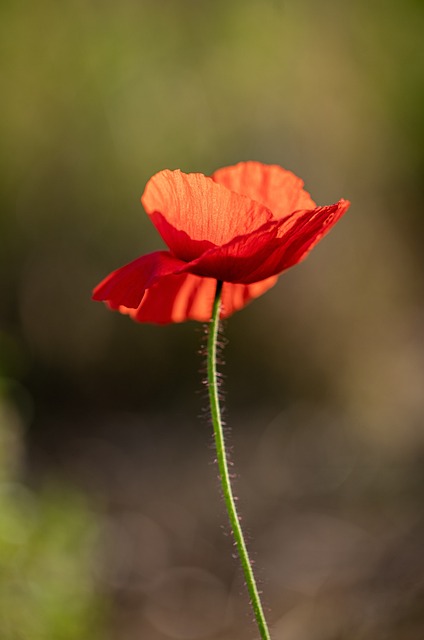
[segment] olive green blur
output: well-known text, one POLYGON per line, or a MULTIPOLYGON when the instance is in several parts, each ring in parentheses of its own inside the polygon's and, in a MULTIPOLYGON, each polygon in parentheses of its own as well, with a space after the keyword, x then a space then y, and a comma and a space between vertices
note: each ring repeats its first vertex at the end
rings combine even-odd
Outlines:
POLYGON ((1 1, 0 6, 0 292, 0 638, 7 640, 244 640, 255 636, 241 574, 232 558, 233 548, 216 479, 205 388, 204 328, 199 324, 139 325, 91 300, 91 289, 113 269, 165 245, 141 208, 140 197, 149 176, 164 168, 207 173, 245 159, 278 164, 300 175, 317 204, 330 204, 343 197, 353 202, 347 214, 302 264, 283 274, 274 288, 225 323, 223 338, 225 404, 239 504, 274 640, 420 640, 424 635, 423 469, 424 453, 424 210, 424 5, 421 1, 275 0, 79 0, 1 1))

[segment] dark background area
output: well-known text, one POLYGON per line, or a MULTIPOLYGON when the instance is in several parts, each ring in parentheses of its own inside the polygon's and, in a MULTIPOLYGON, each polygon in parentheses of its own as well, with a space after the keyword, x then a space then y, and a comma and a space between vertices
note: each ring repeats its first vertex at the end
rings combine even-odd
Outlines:
POLYGON ((225 405, 240 504, 275 640, 421 640, 424 633, 423 535, 424 381, 423 307, 424 13, 422 2, 232 0, 209 2, 154 0, 2 2, 0 6, 1 70, 2 74, 0 180, 0 636, 6 640, 164 639, 232 640, 256 636, 218 489, 203 380, 204 327, 193 322, 163 327, 136 324, 90 300, 92 287, 113 269, 164 245, 138 202, 149 177, 163 168, 210 173, 219 167, 250 159, 279 164, 301 176, 317 204, 330 204, 343 197, 353 202, 350 211, 304 263, 282 275, 276 287, 225 322, 225 405))

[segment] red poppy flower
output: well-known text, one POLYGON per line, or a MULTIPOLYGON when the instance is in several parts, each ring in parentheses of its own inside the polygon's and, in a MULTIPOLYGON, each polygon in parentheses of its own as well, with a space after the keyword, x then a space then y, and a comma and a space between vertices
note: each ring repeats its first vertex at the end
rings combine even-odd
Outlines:
POLYGON ((210 319, 216 280, 223 280, 221 317, 227 317, 273 286, 281 272, 301 261, 347 210, 350 204, 346 199, 325 207, 318 207, 303 188, 303 181, 292 173, 275 165, 266 165, 256 162, 244 162, 220 169, 209 178, 200 173, 190 174, 166 170, 157 173, 147 183, 142 199, 142 204, 170 251, 157 251, 139 258, 112 273, 95 288, 92 298, 106 302, 109 307, 128 314, 137 321, 160 323, 179 322, 190 319, 204 321, 210 319))

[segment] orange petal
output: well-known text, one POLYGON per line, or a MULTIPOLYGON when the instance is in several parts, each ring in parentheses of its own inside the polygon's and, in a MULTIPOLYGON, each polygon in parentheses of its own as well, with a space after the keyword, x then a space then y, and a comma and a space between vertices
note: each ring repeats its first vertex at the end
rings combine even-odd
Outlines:
POLYGON ((225 167, 218 170, 211 176, 214 181, 235 192, 248 197, 262 204, 272 212, 275 218, 283 218, 297 210, 303 209, 314 209, 316 205, 307 191, 303 189, 304 182, 292 173, 276 165, 268 165, 257 162, 250 161, 239 163, 233 166, 225 167))
POLYGON ((147 184, 142 199, 143 205, 164 240, 174 255, 182 260, 189 261, 196 258, 213 246, 220 246, 241 235, 250 233, 273 218, 271 212, 264 206, 243 195, 239 195, 199 173, 185 174, 178 170, 174 171, 164 170, 152 177, 147 184))

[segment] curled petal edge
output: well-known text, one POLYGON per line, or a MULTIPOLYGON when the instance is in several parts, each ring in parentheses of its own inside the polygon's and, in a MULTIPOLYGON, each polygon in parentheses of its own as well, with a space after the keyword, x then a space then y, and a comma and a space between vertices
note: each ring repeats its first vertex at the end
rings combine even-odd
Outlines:
POLYGON ((213 247, 187 265, 187 269, 192 273, 234 283, 251 284, 279 274, 304 259, 312 249, 330 230, 351 205, 348 200, 341 200, 337 203, 324 207, 318 207, 314 209, 297 211, 284 219, 268 222, 252 233, 240 236, 220 247, 213 247))

